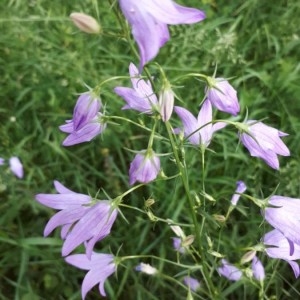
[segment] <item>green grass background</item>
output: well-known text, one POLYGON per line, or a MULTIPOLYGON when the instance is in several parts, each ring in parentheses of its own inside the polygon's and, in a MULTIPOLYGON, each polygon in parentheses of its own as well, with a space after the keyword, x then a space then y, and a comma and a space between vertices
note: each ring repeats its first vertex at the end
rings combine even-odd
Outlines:
MULTIPOLYGON (((130 60, 138 64, 123 39, 87 35, 78 31, 69 20, 68 15, 74 11, 82 11, 99 19, 104 29, 108 31, 115 30, 118 26, 107 1, 8 0, 0 2, 0 134, 0 157, 8 158, 13 155, 20 157, 24 166, 25 178, 20 180, 11 175, 7 167, 1 167, 0 218, 0 299, 32 300, 39 299, 80 299, 80 286, 84 272, 67 265, 60 256, 61 244, 58 230, 47 239, 42 237, 44 225, 54 212, 38 204, 34 199, 34 194, 54 192, 52 183, 55 178, 75 191, 95 195, 102 186, 112 198, 128 189, 128 167, 133 155, 123 147, 139 150, 147 146, 147 134, 131 126, 109 125, 104 134, 89 143, 67 148, 60 146, 65 135, 57 129, 70 117, 78 94, 86 90, 85 84, 92 87, 109 77, 127 75, 130 60)), ((298 1, 278 0, 274 1, 244 0, 229 1, 221 0, 186 0, 179 3, 204 9, 208 16, 204 22, 191 26, 174 26, 170 28, 172 38, 160 52, 156 61, 161 64, 171 82, 183 73, 198 72, 212 75, 217 62, 219 76, 232 77, 231 83, 237 90, 242 109, 240 115, 245 116, 248 108, 250 119, 268 118, 264 122, 290 134, 284 140, 292 152, 290 158, 281 158, 281 170, 276 172, 257 159, 251 158, 238 142, 235 131, 230 129, 219 135, 211 145, 217 154, 209 153, 207 157, 206 190, 218 201, 210 206, 211 213, 225 214, 236 180, 245 180, 250 195, 265 197, 271 194, 279 184, 277 194, 299 198, 300 165, 299 160, 300 134, 300 98, 299 72, 300 66, 300 5, 298 1)), ((170 239, 173 235, 162 222, 155 224, 133 211, 123 209, 129 224, 119 217, 111 235, 96 246, 99 251, 116 253, 121 244, 120 255, 149 254, 176 260, 170 239)), ((267 229, 262 224, 259 210, 243 198, 239 211, 233 214, 231 221, 222 231, 222 239, 218 241, 219 227, 209 220, 208 234, 221 251, 234 263, 243 253, 239 247, 255 245, 267 229)), ((133 272, 132 267, 139 261, 131 261, 125 268, 119 267, 118 276, 111 276, 105 288, 110 299, 185 299, 185 293, 174 287, 172 283, 133 272)), ((187 204, 180 181, 159 181, 126 197, 127 203, 142 208, 145 200, 152 196, 156 201, 152 211, 161 218, 171 218, 179 222, 190 222, 187 216, 187 204)), ((268 272, 266 280, 266 299, 296 299, 300 297, 299 284, 288 265, 260 256, 268 272)), ((182 100, 181 104, 196 113, 203 96, 203 85, 193 78, 179 83, 176 92, 182 100)), ((239 283, 233 285, 214 273, 216 283, 226 299, 255 299, 258 291, 250 285, 239 283)), ((102 98, 110 114, 136 118, 136 113, 119 111, 124 102, 113 93, 113 87, 118 85, 129 86, 129 79, 108 84, 103 91, 102 98)), ((186 151, 190 171, 191 189, 198 193, 201 178, 200 153, 189 147, 186 151)), ((173 274, 179 272, 160 261, 147 261, 166 273, 173 274)), ((174 170, 168 158, 162 158, 164 170, 170 176, 174 170)), ((97 289, 93 289, 86 299, 100 299, 97 289)), ((164 150, 164 146, 156 143, 157 152, 164 150)), ((156 69, 150 66, 155 76, 156 69)), ((218 117, 227 117, 219 112, 218 117)), ((140 117, 146 123, 148 119, 140 117)))

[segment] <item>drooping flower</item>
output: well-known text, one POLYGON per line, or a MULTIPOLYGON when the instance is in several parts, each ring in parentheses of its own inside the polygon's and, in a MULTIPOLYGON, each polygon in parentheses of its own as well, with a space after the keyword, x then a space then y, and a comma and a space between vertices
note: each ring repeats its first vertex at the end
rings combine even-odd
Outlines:
POLYGON ((279 230, 275 229, 265 234, 263 238, 263 242, 266 246, 265 251, 269 257, 278 259, 282 259, 289 263, 292 268, 296 278, 298 278, 300 274, 300 268, 298 264, 295 260, 300 260, 300 245, 288 240, 279 230))
POLYGON ((300 229, 300 199, 293 198, 280 196, 276 195, 272 195, 268 201, 268 207, 265 208, 264 213, 264 217, 266 221, 276 229, 280 231, 288 240, 299 245, 300 245, 300 237, 299 233, 300 229))
POLYGON ((219 273, 221 275, 232 281, 237 281, 241 279, 242 275, 242 271, 233 265, 228 262, 227 260, 223 259, 221 261, 222 264, 221 267, 217 268, 217 270, 219 273))
POLYGON ((159 50, 170 38, 168 27, 167 24, 190 24, 199 22, 205 19, 205 13, 202 11, 197 9, 181 6, 170 0, 151 0, 153 1, 143 0, 138 1, 134 0, 119 0, 120 7, 124 15, 132 28, 132 34, 139 47, 140 57, 140 70, 142 70, 144 65, 151 60, 158 54, 159 50))
POLYGON ((209 77, 208 81, 209 85, 206 88, 207 99, 211 102, 214 107, 221 111, 229 113, 233 115, 237 115, 240 110, 239 102, 238 101, 237 94, 236 90, 232 87, 226 79, 222 78, 215 78, 209 77))
POLYGON ((137 181, 143 183, 147 183, 154 180, 157 176, 160 170, 160 160, 158 156, 156 155, 154 151, 150 150, 142 150, 137 154, 132 162, 131 161, 129 172, 129 181, 130 185, 132 185, 137 181))
POLYGON ((96 20, 96 19, 88 15, 83 13, 74 12, 70 14, 70 17, 73 22, 77 28, 86 33, 93 34, 97 34, 101 32, 101 28, 99 24, 96 20))
POLYGON ((144 263, 141 263, 135 267, 135 270, 146 274, 149 275, 155 275, 158 271, 157 269, 148 264, 144 263))
POLYGON ((75 106, 73 113, 73 120, 67 120, 66 124, 59 126, 60 130, 64 132, 69 134, 63 142, 63 146, 70 146, 91 140, 102 132, 106 128, 106 124, 103 120, 103 114, 99 111, 101 107, 101 103, 100 99, 95 96, 92 92, 88 92, 80 95, 75 106))
POLYGON ((24 175, 23 166, 19 158, 17 157, 12 157, 9 159, 9 163, 10 169, 14 175, 21 179, 24 175))
POLYGON ((258 258, 257 256, 254 256, 252 260, 251 268, 252 268, 254 278, 259 281, 263 281, 265 278, 265 271, 263 266, 261 262, 258 258))
POLYGON ((84 254, 76 254, 65 257, 66 262, 80 269, 88 270, 87 274, 86 274, 82 283, 82 288, 81 292, 82 298, 84 300, 87 294, 95 285, 99 283, 99 291, 102 296, 106 298, 106 293, 104 288, 104 284, 107 278, 111 275, 116 272, 117 267, 114 261, 115 257, 110 254, 106 254, 92 252, 90 259, 84 254))
POLYGON ((200 288, 200 282, 196 279, 190 276, 185 276, 183 279, 184 284, 191 290, 195 292, 200 288))
POLYGON ((114 89, 115 93, 121 97, 126 101, 126 105, 121 109, 132 109, 143 113, 150 114, 157 109, 158 101, 156 96, 153 90, 150 82, 142 79, 136 66, 132 63, 130 63, 129 68, 129 73, 131 78, 132 86, 134 88, 122 87, 117 87, 114 89))
POLYGON ((244 182, 242 181, 237 181, 236 186, 236 190, 234 195, 232 196, 231 203, 234 206, 236 206, 242 193, 244 193, 245 192, 247 188, 244 182))
POLYGON ((208 147, 211 141, 213 134, 217 131, 225 127, 226 123, 222 122, 218 122, 212 125, 212 107, 210 102, 206 100, 203 104, 196 119, 189 111, 184 108, 177 106, 174 107, 174 110, 181 120, 183 124, 184 136, 187 137, 191 144, 200 145, 204 147, 208 147))
POLYGON ((85 243, 87 256, 90 257, 94 246, 96 242, 101 240, 109 234, 112 226, 117 216, 117 209, 115 209, 110 201, 104 200, 99 201, 94 205, 90 196, 73 192, 65 187, 57 181, 54 181, 54 185, 58 193, 59 194, 40 194, 36 195, 36 200, 46 206, 59 210, 48 222, 44 230, 44 236, 48 236, 56 227, 62 226, 61 234, 61 238, 65 240, 62 249, 62 255, 65 256, 69 254, 78 246, 83 243, 85 243))
POLYGON ((290 155, 290 151, 280 138, 289 135, 269 126, 265 125, 264 123, 253 120, 248 120, 245 125, 246 125, 246 129, 239 134, 241 141, 245 147, 249 150, 251 156, 258 157, 262 159, 271 167, 275 169, 279 169, 279 161, 277 155, 288 156, 290 155))

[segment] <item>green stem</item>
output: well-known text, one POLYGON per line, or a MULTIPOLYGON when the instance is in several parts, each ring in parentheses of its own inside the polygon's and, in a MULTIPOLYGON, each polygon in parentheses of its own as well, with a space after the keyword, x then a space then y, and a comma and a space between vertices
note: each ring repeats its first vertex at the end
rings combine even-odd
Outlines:
POLYGON ((209 292, 213 299, 215 296, 213 284, 208 270, 205 264, 204 253, 201 241, 201 230, 197 218, 194 207, 194 200, 193 200, 190 192, 189 185, 187 170, 185 162, 180 159, 176 143, 174 139, 172 130, 171 126, 169 122, 165 122, 168 134, 173 151, 176 163, 179 170, 186 195, 188 199, 189 207, 192 218, 195 231, 196 242, 199 254, 203 262, 201 270, 205 279, 209 292))

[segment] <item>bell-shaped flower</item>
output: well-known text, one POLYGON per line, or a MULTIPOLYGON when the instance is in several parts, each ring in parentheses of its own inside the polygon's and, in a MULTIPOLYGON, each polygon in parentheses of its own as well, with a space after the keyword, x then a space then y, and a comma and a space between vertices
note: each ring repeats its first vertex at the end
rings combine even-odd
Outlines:
POLYGON ((254 256, 252 260, 251 269, 252 267, 253 276, 256 280, 261 281, 263 281, 265 278, 265 271, 263 266, 261 262, 258 258, 257 256, 254 256))
POLYGON ((62 249, 62 255, 65 256, 69 254, 78 246, 83 243, 85 243, 87 256, 90 257, 94 246, 96 242, 101 240, 109 234, 112 226, 117 216, 117 209, 113 207, 112 202, 105 200, 99 201, 94 204, 93 200, 90 196, 73 192, 65 187, 57 181, 54 181, 54 185, 58 193, 59 194, 37 194, 36 199, 38 202, 46 206, 59 210, 48 222, 44 230, 44 236, 48 236, 55 228, 62 226, 61 234, 61 238, 65 240, 62 249))
POLYGON ((121 109, 132 109, 143 113, 150 114, 157 109, 158 101, 156 96, 153 90, 150 82, 142 79, 136 66, 132 63, 130 63, 129 68, 129 73, 131 78, 132 88, 124 87, 118 87, 114 88, 114 92, 121 97, 126 101, 126 105, 121 109))
POLYGON ((299 233, 300 229, 300 199, 293 198, 274 195, 269 198, 268 203, 268 207, 265 208, 263 213, 266 221, 276 229, 280 231, 288 240, 299 245, 300 245, 300 237, 299 233))
POLYGON ((240 139, 243 144, 249 151, 251 156, 258 157, 262 159, 271 167, 275 169, 279 169, 279 161, 277 155, 288 156, 290 155, 290 151, 280 138, 289 135, 269 126, 265 125, 264 123, 253 120, 248 120, 245 125, 245 129, 240 133, 240 139))
POLYGON ((217 268, 218 273, 229 280, 233 281, 237 281, 241 279, 242 275, 242 271, 235 266, 229 263, 227 260, 223 259, 221 261, 222 265, 221 266, 217 268))
POLYGON ((218 122, 212 125, 212 107, 210 102, 206 100, 203 104, 196 119, 193 114, 184 108, 177 106, 174 107, 174 110, 181 120, 183 125, 184 136, 188 139, 191 144, 196 145, 200 145, 205 148, 208 147, 211 141, 213 134, 217 131, 225 127, 226 123, 222 122, 218 122))
POLYGON ((17 157, 11 157, 9 160, 9 164, 11 172, 16 176, 21 179, 24 175, 23 166, 19 158, 17 157))
POLYGON ((99 284, 99 291, 102 296, 106 298, 106 293, 104 288, 104 284, 107 278, 116 272, 117 267, 115 261, 115 257, 110 254, 105 254, 92 252, 90 259, 84 254, 76 254, 68 256, 65 259, 66 262, 80 269, 88 270, 87 274, 86 274, 82 283, 82 287, 81 291, 82 299, 84 300, 88 292, 97 284, 99 284))
POLYGON ((191 290, 195 292, 200 288, 200 282, 196 279, 190 276, 185 276, 183 279, 184 284, 191 290))
POLYGON ((67 120, 66 124, 59 126, 60 130, 64 132, 69 134, 63 142, 63 146, 69 146, 89 141, 101 133, 106 128, 106 124, 103 117, 103 114, 99 111, 101 107, 101 103, 100 99, 95 96, 92 92, 88 92, 80 95, 75 106, 73 113, 73 120, 67 120))
POLYGON ((140 57, 140 71, 146 63, 155 58, 158 53, 160 48, 170 39, 168 24, 189 24, 196 23, 205 19, 205 14, 203 11, 196 9, 182 6, 177 4, 171 0, 138 0, 140 1, 132 0, 119 0, 120 7, 124 15, 132 28, 132 34, 139 47, 140 57))
POLYGON ((300 274, 300 269, 299 264, 295 260, 300 260, 300 245, 288 240, 279 230, 275 229, 265 234, 263 238, 263 242, 266 246, 265 251, 268 256, 272 258, 280 259, 284 260, 289 263, 292 268, 296 278, 298 278, 300 274))
POLYGON ((143 150, 138 153, 135 157, 133 161, 131 162, 129 172, 129 181, 130 185, 132 185, 137 181, 143 183, 147 183, 154 180, 157 176, 160 170, 160 160, 153 150, 149 149, 147 150, 143 150))
POLYGON ((226 79, 222 78, 216 78, 208 77, 208 85, 206 88, 206 92, 207 98, 212 104, 216 108, 221 111, 229 113, 233 115, 237 115, 239 113, 240 109, 236 91, 229 83, 226 79))
POLYGON ((242 181, 237 181, 236 186, 236 190, 234 195, 232 196, 231 203, 234 206, 236 206, 242 193, 244 193, 245 192, 247 188, 244 182, 242 181))

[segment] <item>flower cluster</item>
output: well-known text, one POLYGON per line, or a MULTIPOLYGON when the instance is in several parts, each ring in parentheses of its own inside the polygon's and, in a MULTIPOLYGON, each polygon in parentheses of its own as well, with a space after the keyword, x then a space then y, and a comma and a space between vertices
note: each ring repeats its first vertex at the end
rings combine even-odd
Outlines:
MULTIPOLYGON (((154 121, 147 147, 140 151, 131 151, 136 154, 129 166, 129 180, 130 190, 113 200, 97 200, 88 195, 74 192, 57 181, 53 181, 57 194, 37 194, 36 199, 40 204, 58 210, 50 219, 44 228, 44 237, 48 236, 56 227, 61 227, 62 253, 66 262, 80 269, 88 271, 82 283, 82 296, 84 300, 88 292, 99 283, 99 293, 105 297, 104 281, 116 271, 120 259, 111 254, 94 252, 95 245, 109 235, 118 215, 119 204, 123 197, 140 185, 133 186, 136 182, 146 184, 164 175, 161 168, 160 154, 153 150, 156 141, 158 122, 166 126, 170 142, 179 171, 179 176, 183 176, 183 164, 176 148, 184 141, 201 149, 202 153, 209 147, 216 132, 232 124, 237 128, 240 141, 249 151, 251 156, 261 158, 272 168, 279 169, 279 155, 290 156, 289 150, 281 138, 288 135, 257 120, 248 120, 242 123, 223 120, 214 120, 214 109, 237 117, 241 109, 237 92, 231 84, 224 77, 199 76, 205 79, 204 98, 199 110, 197 117, 184 107, 174 105, 176 96, 163 71, 159 69, 163 81, 159 90, 155 83, 156 78, 150 76, 147 69, 147 80, 141 75, 145 65, 155 58, 161 48, 170 38, 168 25, 177 24, 192 24, 205 20, 205 14, 200 10, 179 5, 171 0, 119 0, 120 8, 131 27, 132 35, 138 46, 140 56, 139 69, 133 62, 129 64, 131 87, 120 86, 114 87, 114 93, 126 101, 121 110, 132 110, 142 113, 144 117, 154 121), (174 130, 171 125, 173 111, 181 121, 174 130), (71 254, 78 246, 84 246, 85 253, 71 254)), ((300 200, 278 196, 271 196, 264 211, 264 218, 274 229, 263 237, 264 249, 269 257, 284 259, 291 265, 297 278, 300 274, 300 266, 294 261, 300 258, 300 239, 297 233, 299 229, 300 200)), ((62 143, 64 147, 90 141, 106 129, 108 116, 105 116, 99 92, 101 85, 92 90, 84 93, 79 96, 75 105, 72 118, 58 128, 68 135, 62 143)), ((172 237, 173 245, 179 259, 180 254, 191 254, 196 257, 193 244, 196 235, 186 236, 181 228, 172 224, 171 228, 177 237, 172 237)), ((76 26, 85 33, 101 33, 101 27, 95 19, 82 13, 72 13, 71 18, 76 26)), ((242 280, 246 271, 230 263, 225 259, 221 259, 221 266, 217 268, 218 273, 231 281, 242 280)), ((250 269, 253 278, 261 282, 265 279, 264 267, 255 252, 249 261, 252 261, 250 269)), ((231 211, 235 209, 241 195, 245 192, 247 187, 243 181, 238 181, 235 193, 232 197, 226 220, 231 211)), ((200 281, 190 276, 185 276, 181 279, 189 293, 201 289, 200 281)), ((10 159, 10 169, 18 178, 23 178, 23 168, 18 158, 14 157, 10 159)), ((160 271, 146 263, 140 263, 134 270, 150 275, 159 275, 160 271)), ((187 178, 182 178, 183 185, 187 194, 187 178)), ((193 221, 196 228, 196 214, 193 221)), ((0 165, 5 162, 0 157, 0 165)), ((193 211, 197 206, 190 205, 193 211)))

